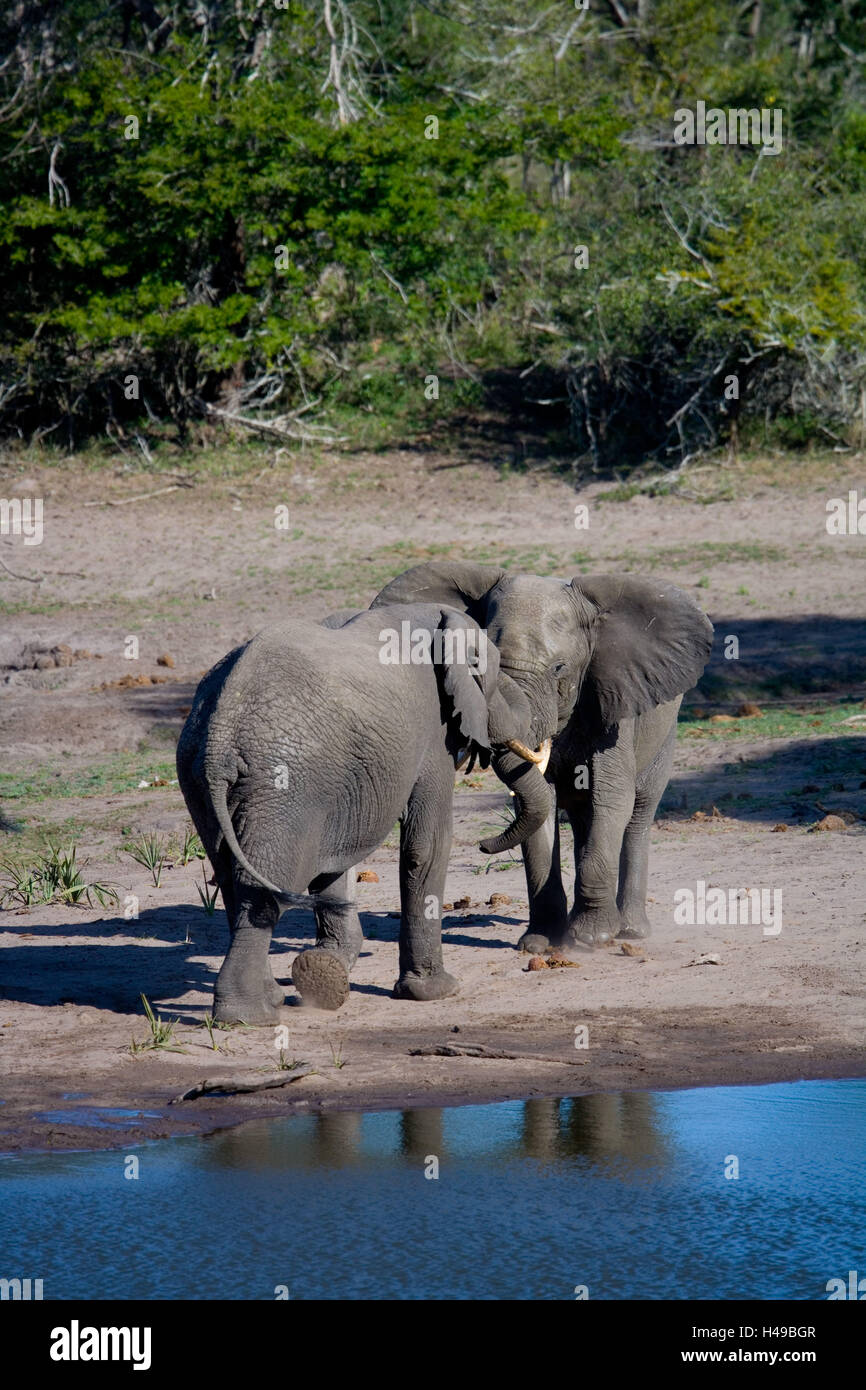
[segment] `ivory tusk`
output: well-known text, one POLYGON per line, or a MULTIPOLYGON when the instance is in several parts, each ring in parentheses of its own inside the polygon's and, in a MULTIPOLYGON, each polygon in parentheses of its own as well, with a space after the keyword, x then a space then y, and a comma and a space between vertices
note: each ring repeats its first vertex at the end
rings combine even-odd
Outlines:
POLYGON ((527 761, 537 765, 542 775, 546 770, 550 759, 552 742, 547 738, 535 753, 519 740, 508 740, 505 746, 527 761))

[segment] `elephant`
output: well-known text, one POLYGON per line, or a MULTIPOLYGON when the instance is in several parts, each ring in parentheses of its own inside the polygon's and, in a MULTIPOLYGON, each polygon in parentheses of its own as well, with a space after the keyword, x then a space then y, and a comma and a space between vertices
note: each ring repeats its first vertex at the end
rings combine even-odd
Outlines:
POLYGON ((215 872, 229 921, 232 941, 215 983, 215 1020, 261 1025, 277 1022, 283 994, 268 965, 270 938, 283 906, 290 903, 313 906, 317 928, 316 947, 296 957, 292 978, 304 1002, 336 1009, 348 996, 348 977, 363 944, 351 868, 377 848, 400 820, 400 892, 399 975, 393 991, 397 999, 435 1000, 457 991, 457 980, 443 969, 441 914, 449 852, 455 764, 468 753, 492 768, 516 796, 514 825, 485 845, 495 851, 500 840, 534 833, 549 813, 547 785, 524 743, 531 721, 528 702, 514 681, 500 671, 498 653, 470 617, 446 606, 424 603, 335 616, 322 624, 294 619, 268 627, 219 662, 200 682, 177 746, 177 770, 182 793, 215 872), (400 651, 391 650, 393 637, 408 639, 400 651))
POLYGON ((645 906, 651 822, 670 776, 680 700, 701 676, 712 647, 713 629, 708 619, 684 592, 667 583, 628 576, 604 575, 563 579, 511 574, 492 566, 448 560, 418 565, 392 580, 374 599, 371 608, 401 602, 437 602, 459 608, 485 628, 500 654, 501 667, 527 695, 532 713, 529 743, 534 746, 552 737, 552 751, 545 775, 549 788, 549 818, 522 846, 529 898, 529 925, 517 946, 536 954, 549 947, 601 946, 616 938, 643 938, 651 929, 645 906), (559 812, 569 818, 575 835, 575 901, 569 913, 561 876, 559 844, 559 812))

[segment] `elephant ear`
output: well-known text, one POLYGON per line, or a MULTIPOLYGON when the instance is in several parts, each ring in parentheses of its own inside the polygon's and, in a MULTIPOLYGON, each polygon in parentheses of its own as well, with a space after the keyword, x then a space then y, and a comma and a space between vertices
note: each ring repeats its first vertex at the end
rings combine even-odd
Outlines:
POLYGON ((507 575, 505 570, 492 566, 479 565, 468 562, 446 560, 418 565, 400 574, 380 591, 371 603, 370 608, 397 603, 433 603, 446 605, 467 613, 482 626, 486 623, 487 594, 507 575))
POLYGON ((634 578, 604 575, 573 578, 571 587, 599 607, 601 614, 597 639, 585 679, 582 698, 595 696, 603 724, 610 725, 669 701, 693 687, 703 673, 713 643, 713 627, 707 617, 682 590, 670 584, 634 578))
POLYGON ((346 608, 332 613, 320 621, 320 626, 330 629, 337 629, 341 628, 358 616, 367 611, 362 609, 346 608))
POLYGON ((489 701, 497 685, 499 674, 499 651, 478 625, 461 612, 444 608, 440 625, 444 632, 442 670, 442 684, 445 696, 463 738, 485 750, 490 749, 489 716, 489 701))

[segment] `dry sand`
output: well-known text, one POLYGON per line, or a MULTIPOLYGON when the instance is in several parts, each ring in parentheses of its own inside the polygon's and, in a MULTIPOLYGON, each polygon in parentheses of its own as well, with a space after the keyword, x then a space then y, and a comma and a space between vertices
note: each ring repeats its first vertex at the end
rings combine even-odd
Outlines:
MULTIPOLYGON (((0 918, 0 1149, 94 1147, 201 1130, 300 1109, 409 1106, 645 1087, 675 1087, 863 1074, 866 1031, 863 942, 866 937, 866 722, 862 721, 866 537, 828 538, 824 500, 857 485, 850 464, 827 462, 819 474, 797 465, 761 480, 733 474, 735 500, 708 503, 662 497, 600 503, 597 484, 580 494, 590 505, 590 529, 574 530, 574 491, 569 481, 543 469, 499 479, 485 462, 406 453, 267 468, 252 481, 217 479, 117 508, 106 504, 171 484, 172 478, 40 468, 33 480, 45 502, 45 539, 38 548, 2 537, 0 556, 16 575, 45 576, 38 586, 1 571, 0 746, 5 773, 62 779, 94 769, 93 794, 7 801, 2 807, 25 831, 0 835, 0 858, 19 853, 43 827, 77 839, 88 877, 108 879, 139 900, 137 921, 115 908, 7 907, 0 918), (368 861, 379 880, 358 885, 366 942, 345 1008, 328 1015, 295 1006, 291 959, 315 935, 309 913, 286 913, 271 949, 274 974, 286 986, 285 1035, 266 1029, 216 1031, 214 1051, 203 1023, 227 937, 224 913, 208 918, 199 904, 200 863, 166 868, 160 886, 120 848, 143 831, 180 834, 187 819, 176 785, 136 787, 142 768, 167 763, 199 674, 229 648, 278 616, 366 604, 386 578, 418 560, 444 553, 564 573, 621 569, 665 575, 695 594, 723 634, 740 636, 739 665, 714 654, 704 691, 718 700, 755 696, 769 712, 785 694, 802 709, 802 736, 727 736, 680 736, 674 777, 652 838, 649 897, 653 933, 638 956, 613 948, 580 952, 578 969, 529 971, 514 947, 528 917, 521 865, 492 867, 476 846, 506 800, 492 775, 458 777, 448 899, 471 904, 447 914, 445 965, 462 983, 459 996, 430 1005, 396 1001, 397 853, 391 840, 368 861), (770 937, 758 926, 677 926, 673 916, 673 892, 700 879, 726 888, 781 887, 783 931, 770 937), (280 1042, 286 1059, 312 1063, 315 1072, 277 1090, 168 1103, 203 1077, 274 1078, 280 1042), (130 1040, 147 1037, 140 993, 175 1025, 176 1051, 129 1052, 130 1040), (845 695, 853 722, 831 741, 808 718, 810 706, 845 695), (92 654, 56 668, 23 669, 26 653, 62 645, 92 654), (411 1056, 411 1048, 443 1046, 505 1051, 510 1057, 411 1056), (73 1112, 89 1105, 150 1113, 81 1125, 73 1112), (846 830, 818 834, 810 828, 828 811, 845 813, 846 830), (274 506, 291 506, 290 533, 274 531, 274 506), (741 796, 712 817, 711 806, 731 787, 741 796), (124 641, 138 636, 139 660, 124 659, 124 641), (720 963, 694 965, 707 952, 720 963), (114 758, 112 777, 97 773, 114 758)), ((33 463, 0 472, 0 495, 32 494, 33 463)))

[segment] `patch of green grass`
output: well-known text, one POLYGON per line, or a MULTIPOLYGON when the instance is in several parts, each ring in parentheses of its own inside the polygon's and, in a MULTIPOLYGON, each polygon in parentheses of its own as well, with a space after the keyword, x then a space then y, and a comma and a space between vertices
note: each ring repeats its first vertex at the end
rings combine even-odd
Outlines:
POLYGON ((67 613, 89 607, 86 603, 73 604, 68 601, 54 600, 36 600, 9 601, 0 600, 0 614, 11 617, 19 615, 23 613, 35 615, 52 615, 62 612, 67 613))
POLYGON ((167 783, 177 777, 174 761, 158 761, 137 755, 114 755, 102 763, 91 763, 76 769, 59 769, 55 762, 35 767, 23 767, 13 772, 0 772, 0 803, 17 800, 38 801, 121 793, 136 789, 140 781, 163 781, 167 783))
POLYGON ((776 707, 767 709, 761 716, 737 717, 731 722, 714 722, 706 718, 696 718, 692 707, 681 709, 679 720, 680 732, 684 737, 722 741, 741 739, 753 740, 767 738, 791 739, 824 738, 830 737, 842 739, 866 735, 866 719, 860 724, 846 724, 845 720, 858 713, 866 713, 866 707, 860 701, 845 702, 799 709, 791 707, 776 707))
MULTIPOLYGON (((790 552, 781 547, 759 542, 730 541, 726 542, 699 542, 689 545, 667 546, 663 549, 642 551, 627 550, 620 553, 621 564, 644 570, 650 570, 658 568, 670 569, 690 567, 709 567, 728 564, 761 563, 782 563, 793 559, 790 552)), ((701 586, 706 588, 708 581, 702 581, 701 586)))

